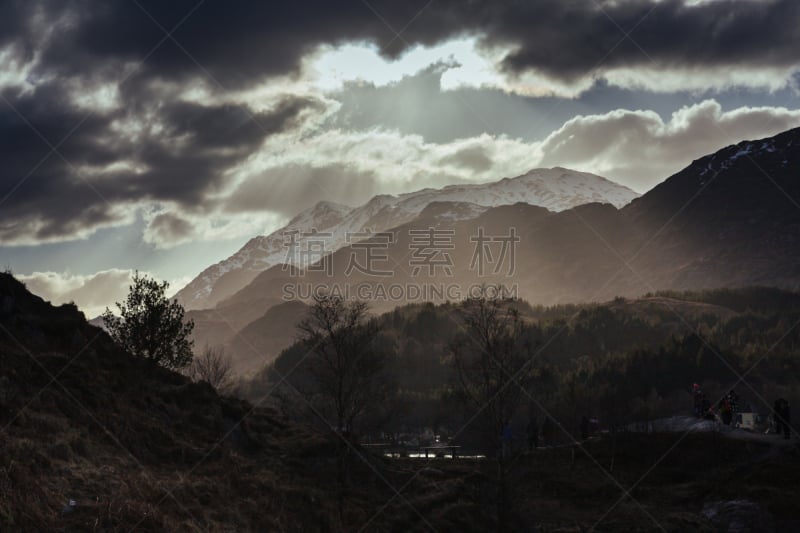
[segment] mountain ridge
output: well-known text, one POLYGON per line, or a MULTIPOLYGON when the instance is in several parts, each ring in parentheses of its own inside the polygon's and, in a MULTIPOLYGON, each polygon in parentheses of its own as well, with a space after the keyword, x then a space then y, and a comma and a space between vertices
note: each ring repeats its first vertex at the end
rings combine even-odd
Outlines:
POLYGON ((421 215, 428 205, 435 202, 454 202, 476 206, 461 212, 454 211, 450 218, 474 217, 481 209, 512 204, 522 201, 558 212, 585 203, 601 201, 620 207, 638 196, 634 191, 600 176, 558 167, 548 169, 534 169, 522 175, 487 183, 448 185, 438 189, 428 188, 396 195, 378 194, 361 206, 351 207, 327 201, 322 201, 294 216, 287 225, 265 236, 254 237, 232 256, 207 268, 175 295, 189 309, 199 309, 213 306, 245 286, 261 272, 277 264, 294 261, 287 256, 286 237, 291 231, 298 234, 298 244, 303 242, 303 234, 315 230, 321 233, 330 233, 325 239, 326 253, 337 250, 348 243, 348 235, 362 234, 367 231, 380 232, 407 223, 421 215))
MULTIPOLYGON (((657 290, 692 290, 762 285, 794 290, 800 288, 800 212, 783 193, 800 193, 797 170, 800 166, 800 128, 769 139, 745 141, 700 158, 646 194, 619 209, 610 204, 590 203, 559 212, 523 203, 487 208, 475 217, 450 219, 444 216, 452 206, 445 203, 432 203, 417 219, 391 229, 395 241, 384 250, 391 262, 406 263, 411 245, 408 232, 432 227, 453 232, 452 276, 413 275, 408 265, 398 268, 389 281, 394 284, 454 284, 462 293, 468 286, 484 283, 513 283, 521 298, 542 305, 587 301, 603 301, 619 296, 634 297, 657 290), (482 228, 487 234, 504 235, 514 228, 521 240, 516 251, 517 267, 512 280, 500 275, 480 277, 468 268, 474 244, 468 239, 482 228), (705 177, 709 164, 717 173, 713 181, 705 177)), ((235 320, 241 308, 256 309, 262 314, 282 300, 286 286, 366 286, 370 291, 385 280, 355 272, 345 274, 350 255, 359 251, 345 246, 330 255, 332 277, 325 272, 285 272, 277 265, 255 277, 246 287, 221 301, 216 312, 235 320)), ((370 302, 378 313, 407 302, 382 300, 370 302)))

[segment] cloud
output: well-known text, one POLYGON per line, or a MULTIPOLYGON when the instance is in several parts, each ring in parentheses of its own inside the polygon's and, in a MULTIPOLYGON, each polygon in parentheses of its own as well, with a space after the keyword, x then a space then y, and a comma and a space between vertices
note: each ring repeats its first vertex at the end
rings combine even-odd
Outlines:
MULTIPOLYGON (((123 301, 127 295, 134 271, 125 269, 109 269, 86 275, 79 275, 66 272, 35 272, 25 275, 14 275, 24 283, 31 292, 57 305, 70 302, 74 302, 84 313, 90 319, 100 315, 109 304, 115 309, 111 302, 123 301)), ((170 281, 169 294, 174 294, 189 281, 189 278, 170 281)), ((153 277, 150 273, 143 272, 139 273, 153 277)))
POLYGON ((271 205, 263 205, 260 210, 231 210, 227 201, 222 207, 223 211, 204 214, 180 212, 177 206, 172 206, 167 210, 150 210, 144 213, 145 229, 142 237, 144 242, 151 245, 157 250, 163 250, 194 241, 214 241, 247 238, 263 233, 281 223, 286 217, 277 211, 273 211, 271 205), (233 212, 225 212, 226 208, 233 212))
POLYGON ((256 173, 239 185, 225 202, 227 212, 251 212, 258 213, 267 210, 285 217, 291 217, 301 210, 323 200, 355 205, 365 202, 382 190, 378 182, 377 169, 365 168, 345 162, 348 158, 332 158, 318 157, 305 153, 296 161, 286 161, 279 166, 270 167, 256 173), (312 161, 306 163, 301 162, 306 157, 312 161))
POLYGON ((652 111, 617 110, 605 114, 575 117, 545 139, 538 147, 543 155, 539 163, 544 166, 561 165, 597 173, 642 192, 684 167, 692 160, 744 139, 755 139, 769 136, 800 125, 800 111, 777 107, 744 107, 724 112, 717 101, 710 99, 678 110, 666 121, 652 111))
POLYGON ((234 209, 273 209, 283 212, 276 204, 285 197, 288 213, 294 213, 326 198, 352 205, 365 201, 377 192, 394 194, 426 187, 439 187, 453 183, 484 182, 522 174, 533 168, 560 166, 603 175, 642 193, 686 166, 690 161, 742 140, 767 137, 800 125, 800 111, 777 107, 742 107, 725 111, 715 99, 709 99, 679 109, 665 120, 655 111, 618 109, 600 114, 578 116, 566 122, 541 141, 528 141, 487 134, 441 143, 426 142, 422 136, 377 129, 362 132, 334 129, 306 138, 302 144, 278 146, 280 138, 266 144, 268 157, 255 157, 249 162, 252 179, 244 179, 237 193, 225 201, 234 209))
POLYGON ((332 129, 303 138, 300 146, 283 137, 269 140, 261 152, 240 169, 239 184, 230 195, 220 200, 228 216, 244 213, 250 216, 267 211, 279 215, 273 222, 283 220, 323 199, 356 206, 379 193, 395 194, 426 187, 441 187, 449 184, 491 181, 523 174, 532 168, 561 166, 603 175, 642 193, 685 166, 692 160, 742 140, 765 137, 800 125, 800 111, 777 107, 745 107, 724 111, 716 100, 710 99, 694 105, 681 108, 665 119, 653 111, 617 109, 603 114, 578 116, 568 121, 541 141, 528 141, 487 134, 441 143, 427 142, 422 136, 378 129, 363 131, 332 129))
POLYGON ((266 110, 254 111, 243 105, 187 102, 178 95, 157 89, 134 95, 123 93, 124 106, 110 109, 99 107, 88 113, 74 103, 66 102, 56 83, 46 83, 26 92, 7 90, 2 93, 7 105, 0 107, 0 151, 4 164, 0 185, 0 242, 7 244, 31 244, 83 238, 104 227, 131 223, 138 208, 150 203, 168 202, 195 213, 213 208, 213 195, 227 186, 228 173, 255 153, 267 138, 302 127, 306 119, 327 106, 319 99, 281 95, 266 110))
POLYGON ((777 107, 742 107, 725 111, 715 99, 680 108, 665 119, 653 111, 617 109, 603 114, 578 116, 568 121, 541 141, 529 141, 485 134, 443 143, 426 142, 422 136, 377 129, 362 132, 334 129, 304 139, 302 150, 279 145, 280 139, 267 142, 265 155, 250 160, 249 178, 244 178, 235 193, 224 201, 230 211, 268 209, 290 214, 310 206, 320 199, 329 199, 352 205, 364 202, 377 192, 394 194, 426 187, 438 187, 453 183, 484 182, 522 174, 533 168, 561 166, 603 175, 642 193, 687 165, 692 160, 742 140, 766 137, 800 125, 800 111, 777 107), (285 199, 285 208, 278 206, 285 199))
POLYGON ((551 1, 520 4, 519 8, 505 10, 495 19, 497 24, 486 39, 503 41, 516 48, 504 58, 503 65, 507 71, 515 73, 535 71, 563 80, 577 80, 592 72, 595 77, 609 71, 642 67, 650 69, 695 71, 702 75, 704 70, 728 66, 743 71, 768 67, 782 68, 787 73, 797 69, 796 43, 800 32, 800 5, 792 0, 724 0, 688 6, 683 0, 631 0, 577 3, 551 1))
POLYGON ((159 213, 150 220, 146 228, 143 241, 155 244, 158 248, 162 243, 173 244, 181 243, 189 241, 195 234, 195 229, 192 223, 188 220, 172 213, 159 213))
POLYGON ((76 275, 67 273, 45 272, 34 272, 28 275, 17 275, 19 279, 25 283, 30 291, 57 305, 73 301, 90 319, 102 313, 106 306, 111 302, 123 300, 127 294, 133 272, 129 270, 112 269, 103 271, 90 275, 76 275))
POLYGON ((475 145, 462 148, 457 151, 442 158, 440 162, 446 165, 455 165, 460 167, 478 172, 485 171, 489 169, 493 166, 493 162, 485 147, 477 144, 475 145))
MULTIPOLYGON (((630 155, 624 148, 637 140, 622 138, 643 131, 643 139, 666 140, 653 116, 607 116, 603 123, 617 122, 624 129, 608 139, 606 155, 581 156, 569 148, 582 143, 590 149, 604 144, 584 120, 564 127, 587 129, 573 142, 541 145, 514 140, 489 127, 495 117, 473 117, 489 135, 431 144, 430 137, 454 139, 452 125, 431 126, 425 137, 365 128, 357 113, 392 117, 392 126, 401 127, 429 114, 428 83, 450 89, 472 84, 527 94, 575 95, 601 79, 616 85, 662 90, 732 86, 784 87, 798 67, 796 45, 800 31, 800 3, 793 0, 722 0, 689 4, 676 0, 485 2, 411 1, 269 3, 228 5, 221 2, 174 1, 108 2, 42 0, 5 2, 0 9, 0 151, 4 166, 0 181, 0 244, 23 245, 87 238, 100 228, 130 224, 143 208, 153 213, 143 239, 159 247, 219 234, 219 228, 240 231, 288 215, 312 200, 328 196, 351 203, 377 193, 451 182, 486 180, 521 172, 543 161, 573 162, 629 180, 641 171, 640 189, 670 167, 665 162, 615 163, 614 150, 630 155), (363 74, 375 84, 397 84, 407 89, 388 112, 379 101, 347 101, 347 116, 330 119, 343 106, 331 99, 317 70, 325 66, 342 70, 344 87, 365 68, 346 56, 368 49, 374 71, 363 74), (400 75, 421 69, 430 73, 416 85, 400 75), (268 212, 248 225, 241 214, 261 208, 268 212)), ((688 143, 689 153, 718 144, 720 137, 712 135, 708 142, 688 143)), ((767 129, 741 118, 748 136, 767 129)), ((667 147, 651 148, 685 161, 667 147)), ((458 102, 460 115, 474 116, 458 102)), ((693 128, 681 136, 694 139, 693 128)))
POLYGON ((485 134, 443 143, 428 142, 420 135, 408 135, 392 130, 373 129, 366 131, 330 129, 304 139, 302 150, 280 145, 283 141, 268 142, 261 156, 250 160, 252 176, 271 176, 269 183, 281 183, 280 177, 284 172, 287 177, 282 183, 290 184, 291 190, 265 188, 261 181, 262 195, 273 194, 277 200, 285 195, 300 200, 307 208, 314 203, 313 198, 322 193, 350 205, 369 198, 377 192, 395 194, 421 188, 458 183, 496 180, 503 176, 519 174, 533 168, 541 157, 536 144, 506 137, 485 134), (297 192, 308 191, 306 198, 297 192))
MULTIPOLYGON (((3 7, 0 46, 14 44, 20 57, 36 58, 36 76, 83 77, 110 70, 127 71, 132 87, 155 79, 183 83, 204 71, 228 90, 256 85, 273 76, 300 76, 309 55, 358 42, 372 46, 383 58, 397 62, 399 70, 417 68, 420 63, 454 51, 462 56, 470 75, 458 76, 454 83, 480 79, 480 58, 487 58, 492 69, 507 76, 503 83, 511 90, 536 94, 556 89, 567 90, 603 78, 648 86, 657 91, 659 86, 636 74, 641 67, 656 72, 673 71, 715 83, 709 72, 732 70, 764 74, 752 77, 739 77, 734 83, 786 84, 798 69, 796 46, 800 32, 800 5, 794 0, 727 0, 692 2, 685 0, 601 0, 577 2, 558 0, 464 2, 460 0, 414 1, 373 0, 369 3, 321 1, 235 4, 190 0, 99 3, 86 0, 46 2, 38 9, 25 2, 6 2, 3 7), (478 42, 481 55, 455 44, 470 39, 478 42), (172 38, 157 46, 172 29, 172 38)), ((361 57, 372 65, 366 79, 396 79, 396 75, 385 71, 372 55, 361 57)), ((326 65, 348 70, 334 56, 326 65)))

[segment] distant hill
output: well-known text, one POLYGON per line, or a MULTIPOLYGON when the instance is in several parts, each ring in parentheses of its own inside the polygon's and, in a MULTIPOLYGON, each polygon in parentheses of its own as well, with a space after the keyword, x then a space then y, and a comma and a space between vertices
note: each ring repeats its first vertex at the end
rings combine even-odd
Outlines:
POLYGON ((298 301, 292 301, 279 304, 270 308, 259 318, 251 322, 229 340, 225 348, 227 353, 231 355, 237 372, 245 374, 257 371, 273 360, 285 348, 294 342, 297 336, 296 326, 304 318, 308 311, 308 305, 298 301))

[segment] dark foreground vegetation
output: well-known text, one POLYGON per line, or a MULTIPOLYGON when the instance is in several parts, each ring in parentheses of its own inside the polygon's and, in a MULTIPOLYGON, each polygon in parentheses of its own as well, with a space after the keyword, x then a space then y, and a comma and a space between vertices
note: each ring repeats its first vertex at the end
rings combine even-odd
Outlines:
MULTIPOLYGON (((463 531, 496 529, 498 490, 495 461, 468 459, 388 459, 349 439, 343 446, 340 436, 314 428, 296 415, 217 394, 213 388, 120 350, 102 330, 89 325, 74 306, 53 307, 32 295, 9 275, 0 277, 0 531, 463 531), (343 481, 338 479, 342 448, 347 466, 343 481)), ((726 530, 734 518, 754 531, 792 531, 798 527, 800 456, 795 445, 778 446, 776 441, 738 441, 719 434, 642 434, 621 432, 598 435, 579 445, 510 451, 506 461, 507 530, 538 531, 649 531, 726 530)), ((440 308, 421 307, 383 316, 381 320, 409 324, 409 339, 437 336, 440 308), (420 312, 432 313, 424 320, 412 318, 420 312)), ((417 388, 422 399, 448 381, 432 372, 445 372, 444 366, 426 366, 418 354, 412 369, 431 372, 430 386, 417 388)), ((750 334, 766 345, 776 332, 768 313, 753 311, 746 320, 764 320, 750 334)), ((772 379, 770 372, 796 353, 788 350, 759 369, 758 379, 772 379)), ((554 361, 552 371, 576 372, 569 361, 554 361)), ((523 314, 530 320, 553 310, 526 308, 523 314)), ((776 386, 791 386, 796 376, 786 372, 776 386)), ((616 322, 606 319, 602 330, 613 333, 616 322)), ((407 384, 396 390, 410 390, 411 376, 400 373, 407 384)), ((748 361, 749 354, 736 352, 738 365, 748 361)), ((610 352, 606 363, 596 368, 614 368, 610 352)), ((587 317, 606 311, 590 307, 587 317)), ((642 346, 643 353, 658 354, 658 350, 642 346)), ((567 339, 580 339, 574 327, 567 339)), ((679 348, 663 356, 680 356, 679 348)), ((608 346, 625 345, 621 338, 608 346)), ((687 341, 675 338, 677 348, 687 341)))

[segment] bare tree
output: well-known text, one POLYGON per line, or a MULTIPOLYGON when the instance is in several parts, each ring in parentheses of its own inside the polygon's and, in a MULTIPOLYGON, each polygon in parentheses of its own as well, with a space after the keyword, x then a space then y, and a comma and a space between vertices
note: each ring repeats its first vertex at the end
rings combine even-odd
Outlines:
POLYGON ((383 383, 379 377, 384 368, 386 357, 374 344, 379 330, 377 321, 368 317, 368 304, 360 301, 348 302, 337 296, 317 296, 308 316, 298 326, 301 339, 311 353, 308 366, 317 394, 321 395, 332 408, 337 430, 350 438, 353 434, 356 420, 384 393, 383 383))
POLYGON ((214 347, 206 345, 202 352, 198 355, 194 357, 192 364, 188 367, 187 375, 194 381, 204 381, 208 383, 218 391, 222 392, 228 389, 232 385, 233 379, 233 369, 230 357, 226 355, 222 347, 214 347))
POLYGON ((377 321, 368 317, 368 304, 359 301, 349 302, 338 296, 315 296, 308 318, 298 325, 301 340, 308 349, 309 357, 304 366, 310 376, 314 394, 318 396, 332 409, 335 423, 334 431, 338 434, 336 454, 339 514, 343 514, 343 507, 350 442, 355 439, 355 421, 370 408, 380 405, 385 389, 382 376, 387 355, 375 345, 379 327, 377 321))
POLYGON ((508 440, 511 422, 523 399, 524 391, 532 383, 534 375, 530 362, 531 346, 527 339, 525 324, 517 310, 509 306, 506 301, 481 297, 467 300, 458 312, 464 332, 456 336, 450 348, 458 379, 457 390, 480 414, 476 419, 484 436, 488 455, 496 458, 498 469, 498 482, 500 493, 498 508, 498 531, 505 528, 508 505, 506 482, 507 465, 511 450, 508 440))

